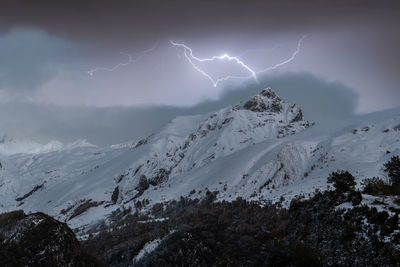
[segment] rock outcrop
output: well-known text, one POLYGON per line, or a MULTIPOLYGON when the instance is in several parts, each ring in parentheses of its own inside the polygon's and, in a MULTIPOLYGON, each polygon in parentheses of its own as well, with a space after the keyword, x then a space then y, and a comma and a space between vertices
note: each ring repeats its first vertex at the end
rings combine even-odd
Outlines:
POLYGON ((58 221, 40 212, 27 215, 21 210, 0 214, 0 266, 101 266, 101 264, 94 258, 83 251, 79 243, 71 229, 65 224, 58 221))

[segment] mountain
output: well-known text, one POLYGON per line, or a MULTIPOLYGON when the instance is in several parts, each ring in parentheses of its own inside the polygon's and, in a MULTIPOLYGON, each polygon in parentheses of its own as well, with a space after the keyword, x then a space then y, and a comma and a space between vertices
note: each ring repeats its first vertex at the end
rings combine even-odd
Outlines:
POLYGON ((216 200, 233 200, 239 197, 263 202, 274 201, 284 198, 287 204, 296 195, 305 195, 327 188, 326 177, 333 171, 344 169, 356 174, 358 185, 365 177, 382 176, 382 164, 392 156, 400 154, 400 109, 360 117, 334 132, 326 133, 319 126, 304 120, 302 110, 294 104, 286 103, 269 88, 245 101, 208 114, 177 117, 158 132, 143 139, 105 148, 89 145, 84 142, 33 153, 0 154, 0 193, 2 197, 0 204, 0 212, 19 209, 29 212, 41 211, 51 215, 77 230, 85 228, 113 213, 119 208, 135 207, 138 202, 153 204, 188 196, 192 198, 205 196, 208 191, 217 191, 216 200))
POLYGON ((87 140, 81 139, 71 143, 65 144, 55 140, 49 142, 45 144, 41 144, 35 141, 27 139, 11 137, 6 134, 4 134, 0 141, 0 154, 6 155, 21 154, 39 154, 75 148, 75 147, 79 147, 94 146, 94 145, 89 143, 87 140))

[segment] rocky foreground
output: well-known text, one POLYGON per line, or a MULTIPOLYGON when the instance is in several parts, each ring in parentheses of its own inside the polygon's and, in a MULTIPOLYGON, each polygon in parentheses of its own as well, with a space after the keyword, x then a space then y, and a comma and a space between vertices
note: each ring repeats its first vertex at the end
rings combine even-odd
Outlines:
POLYGON ((67 225, 58 221, 43 213, 34 213, 27 215, 21 210, 0 214, 0 266, 98 266, 103 265, 94 257, 84 252, 73 232, 67 225))

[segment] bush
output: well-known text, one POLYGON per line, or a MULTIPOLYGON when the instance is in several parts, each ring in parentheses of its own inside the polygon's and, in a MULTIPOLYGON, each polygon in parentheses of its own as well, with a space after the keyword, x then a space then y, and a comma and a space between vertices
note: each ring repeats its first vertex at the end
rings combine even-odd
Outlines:
POLYGON ((292 257, 291 262, 294 266, 322 266, 320 259, 320 255, 318 254, 317 250, 313 249, 310 247, 301 243, 297 243, 291 246, 292 257))
POLYGON ((362 200, 362 193, 361 195, 360 191, 355 191, 355 192, 351 194, 350 199, 351 197, 351 201, 353 206, 357 206, 357 205, 361 204, 362 200))
POLYGON ((400 185, 400 157, 398 156, 393 156, 390 160, 383 165, 384 166, 384 170, 388 175, 389 178, 392 185, 400 185))
POLYGON ((9 223, 10 221, 15 220, 21 219, 26 216, 25 215, 23 210, 17 210, 13 211, 0 214, 0 227, 9 223))
POLYGON ((344 192, 353 192, 356 184, 354 176, 347 171, 337 171, 331 173, 328 178, 328 183, 333 183, 334 188, 335 186, 336 191, 343 193, 344 192))
POLYGON ((364 189, 363 188, 363 193, 377 196, 386 195, 399 195, 400 193, 400 184, 394 184, 390 185, 386 183, 381 179, 376 177, 372 177, 374 178, 368 178, 363 181, 364 189))
POLYGON ((384 195, 387 191, 387 185, 384 181, 377 177, 372 177, 374 178, 368 178, 363 181, 364 186, 363 193, 373 195, 384 195))

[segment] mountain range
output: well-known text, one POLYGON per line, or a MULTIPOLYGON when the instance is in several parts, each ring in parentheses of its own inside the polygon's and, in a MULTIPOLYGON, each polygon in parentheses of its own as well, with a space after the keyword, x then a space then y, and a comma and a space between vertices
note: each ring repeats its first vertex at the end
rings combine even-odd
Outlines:
POLYGON ((366 178, 383 175, 382 164, 400 153, 400 109, 396 109, 357 117, 351 122, 328 133, 312 122, 306 120, 299 106, 284 101, 269 87, 251 98, 207 114, 176 117, 159 131, 140 140, 136 140, 101 148, 82 139, 68 145, 55 141, 44 145, 31 141, 18 140, 4 136, 0 142, 0 212, 22 209, 26 212, 44 212, 78 230, 86 229, 120 209, 134 207, 136 203, 145 201, 150 206, 183 197, 196 198, 204 197, 209 192, 216 192, 216 199, 231 201, 240 198, 266 203, 284 199, 287 206, 294 196, 309 196, 320 190, 326 190, 328 186, 326 179, 331 172, 338 170, 347 170, 356 175, 358 186, 366 178))

